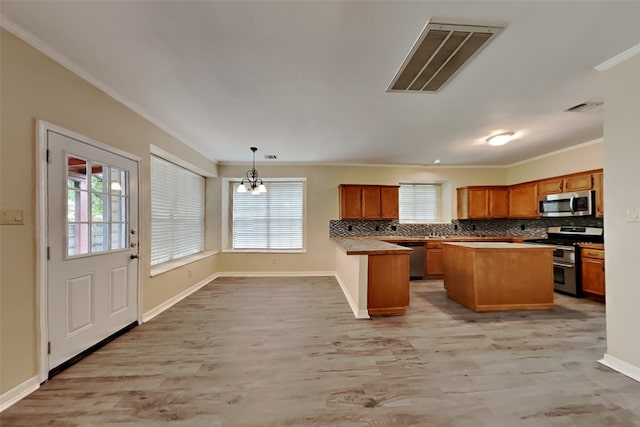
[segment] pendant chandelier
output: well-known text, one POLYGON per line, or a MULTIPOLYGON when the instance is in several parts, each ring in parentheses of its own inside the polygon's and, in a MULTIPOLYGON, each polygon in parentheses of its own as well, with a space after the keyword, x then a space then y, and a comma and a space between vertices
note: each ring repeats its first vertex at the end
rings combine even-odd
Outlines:
POLYGON ((257 151, 257 147, 250 147, 250 149, 253 153, 253 159, 252 168, 246 172, 246 178, 243 178, 240 184, 237 189, 237 192, 244 193, 248 190, 250 191, 252 195, 256 195, 267 192, 265 185, 263 183, 262 179, 259 178, 258 172, 255 168, 255 152, 257 151))

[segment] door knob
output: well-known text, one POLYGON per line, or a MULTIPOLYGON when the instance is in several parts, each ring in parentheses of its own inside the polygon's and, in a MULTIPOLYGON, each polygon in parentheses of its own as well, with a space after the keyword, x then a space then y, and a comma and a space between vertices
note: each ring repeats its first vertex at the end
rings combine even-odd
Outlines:
POLYGON ((139 257, 139 255, 137 254, 131 254, 130 257, 130 259, 138 259, 139 257))

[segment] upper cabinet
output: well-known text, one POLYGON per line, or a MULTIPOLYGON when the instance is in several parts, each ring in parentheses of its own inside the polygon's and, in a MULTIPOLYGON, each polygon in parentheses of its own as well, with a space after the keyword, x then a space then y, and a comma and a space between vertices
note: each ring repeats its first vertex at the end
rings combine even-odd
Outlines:
POLYGON ((457 198, 458 202, 457 209, 457 215, 458 219, 473 219, 506 218, 508 215, 508 187, 504 186, 471 186, 457 189, 457 198))
POLYGON ((539 181, 538 194, 543 195, 577 191, 592 189, 594 184, 594 175, 591 173, 582 173, 546 179, 539 181))
POLYGON ((539 216, 538 209, 538 182, 530 182, 528 183, 513 185, 509 187, 509 218, 536 218, 539 216))
POLYGON ((387 219, 399 219, 399 186, 358 185, 344 184, 339 185, 340 207, 340 220, 353 219, 370 219, 374 220, 387 219))
POLYGON ((593 179, 594 183, 593 188, 595 190, 596 202, 596 210, 595 217, 603 217, 604 213, 603 192, 603 172, 598 172, 593 174, 593 179))

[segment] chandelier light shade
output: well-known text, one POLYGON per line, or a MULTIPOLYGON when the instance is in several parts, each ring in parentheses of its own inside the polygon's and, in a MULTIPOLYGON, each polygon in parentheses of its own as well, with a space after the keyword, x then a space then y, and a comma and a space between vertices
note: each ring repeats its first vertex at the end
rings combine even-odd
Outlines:
POLYGON ((266 188, 255 167, 255 154, 257 150, 257 147, 250 147, 250 149, 253 153, 253 157, 252 168, 246 172, 246 178, 243 178, 240 184, 237 189, 237 192, 242 193, 250 191, 252 195, 256 195, 267 192, 266 188))

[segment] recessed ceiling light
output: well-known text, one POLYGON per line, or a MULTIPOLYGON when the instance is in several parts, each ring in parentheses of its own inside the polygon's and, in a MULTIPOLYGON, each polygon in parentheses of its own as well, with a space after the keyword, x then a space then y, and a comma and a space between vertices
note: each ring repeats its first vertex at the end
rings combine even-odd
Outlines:
POLYGON ((441 161, 438 159, 437 159, 433 161, 433 164, 439 164, 441 161))
POLYGON ((509 142, 513 137, 514 136, 514 132, 504 132, 488 137, 486 140, 489 145, 496 146, 500 146, 505 144, 509 142))

